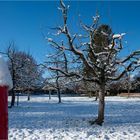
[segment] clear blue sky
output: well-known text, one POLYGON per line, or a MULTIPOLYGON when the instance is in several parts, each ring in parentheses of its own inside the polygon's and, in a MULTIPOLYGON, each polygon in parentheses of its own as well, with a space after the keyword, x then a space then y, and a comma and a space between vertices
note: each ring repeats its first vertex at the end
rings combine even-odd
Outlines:
MULTIPOLYGON (((21 2, 0 2, 0 50, 4 50, 8 45, 8 41, 15 41, 16 45, 19 50, 23 50, 31 53, 38 62, 39 64, 45 60, 45 56, 49 51, 47 47, 49 45, 45 41, 42 35, 42 31, 44 33, 50 32, 49 28, 59 25, 61 18, 61 13, 57 8, 59 5, 59 1, 28 2, 28 1, 21 2)), ((116 33, 126 32, 127 34, 123 40, 128 42, 125 45, 125 50, 124 54, 125 54, 132 50, 140 49, 140 2, 127 2, 129 1, 124 2, 118 1, 118 2, 88 1, 74 1, 70 2, 68 1, 65 3, 70 5, 69 16, 69 25, 72 32, 77 31, 78 24, 79 20, 79 14, 81 15, 80 18, 84 23, 89 23, 92 21, 91 18, 94 14, 95 15, 97 8, 101 17, 101 23, 109 24, 112 28, 113 32, 116 33)))

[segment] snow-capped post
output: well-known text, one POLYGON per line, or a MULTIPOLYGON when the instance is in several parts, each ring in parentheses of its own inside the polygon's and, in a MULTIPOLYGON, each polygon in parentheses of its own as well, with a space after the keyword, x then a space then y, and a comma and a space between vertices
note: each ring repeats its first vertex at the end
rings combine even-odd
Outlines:
POLYGON ((8 140, 8 90, 12 88, 13 87, 12 80, 9 69, 8 70, 8 66, 2 57, 1 55, 0 57, 0 140, 2 139, 3 140, 8 140))

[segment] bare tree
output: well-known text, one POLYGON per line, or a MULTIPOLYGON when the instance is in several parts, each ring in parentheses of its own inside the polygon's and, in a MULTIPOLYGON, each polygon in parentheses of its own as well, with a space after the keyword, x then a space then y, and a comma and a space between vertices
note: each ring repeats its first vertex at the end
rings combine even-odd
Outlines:
POLYGON ((61 97, 61 92, 62 86, 61 88, 62 84, 61 86, 60 81, 59 73, 57 72, 53 72, 55 73, 51 74, 51 76, 47 77, 45 80, 45 87, 44 85, 43 89, 48 89, 49 91, 49 99, 51 99, 51 90, 56 90, 57 91, 58 99, 58 103, 61 103, 62 102, 61 97))
POLYGON ((15 70, 15 66, 14 59, 13 57, 16 52, 15 48, 14 47, 15 44, 12 42, 10 43, 9 44, 9 45, 6 51, 7 52, 0 52, 3 54, 7 56, 9 60, 10 64, 9 62, 10 66, 10 69, 13 83, 13 87, 11 91, 12 95, 11 99, 11 103, 10 107, 14 106, 15 102, 15 92, 16 78, 16 70, 17 70, 23 67, 23 64, 17 66, 15 70))
MULTIPOLYGON (((46 80, 46 84, 47 84, 56 89, 57 91, 59 101, 57 102, 61 103, 61 90, 64 89, 64 85, 67 84, 63 81, 65 81, 65 75, 61 74, 59 71, 55 70, 52 71, 51 69, 48 69, 49 71, 51 70, 51 77, 47 78, 46 80)), ((45 63, 45 67, 49 67, 47 66, 58 68, 58 70, 61 66, 61 69, 65 70, 64 69, 67 71, 66 68, 67 70, 67 58, 65 53, 64 52, 60 55, 61 57, 60 59, 58 56, 60 52, 59 50, 55 52, 57 53, 56 54, 52 56, 53 55, 49 56, 48 54, 47 59, 47 61, 45 63)), ((62 44, 63 46, 63 42, 62 40, 62 44)))
POLYGON ((11 91, 12 95, 11 102, 11 107, 14 106, 15 102, 15 92, 18 91, 28 91, 30 89, 37 87, 40 83, 40 81, 42 74, 38 69, 37 64, 33 57, 31 55, 21 51, 17 51, 15 48, 15 44, 12 42, 11 44, 10 42, 8 49, 2 54, 5 54, 8 58, 9 69, 10 69, 12 77, 13 83, 13 87, 11 91))
MULTIPOLYGON (((94 41, 94 35, 98 27, 99 18, 99 14, 94 17, 93 18, 93 23, 90 25, 92 26, 86 25, 81 22, 81 26, 84 30, 86 34, 87 38, 83 40, 78 38, 80 38, 86 35, 82 35, 77 33, 73 35, 70 34, 70 30, 68 26, 68 13, 69 5, 68 7, 64 4, 62 0, 60 0, 60 6, 62 7, 58 8, 62 11, 63 21, 63 25, 55 28, 57 31, 57 35, 62 35, 63 33, 63 36, 67 42, 63 46, 53 39, 52 38, 48 38, 48 42, 56 49, 60 50, 60 52, 66 52, 66 55, 69 55, 76 59, 75 60, 71 66, 74 66, 80 64, 77 62, 80 62, 88 69, 92 72, 93 77, 85 77, 78 72, 80 71, 72 71, 68 69, 66 70, 56 67, 49 67, 49 69, 60 72, 62 74, 68 77, 70 77, 74 76, 81 80, 85 80, 87 81, 94 82, 98 85, 99 89, 99 100, 98 115, 97 119, 90 123, 95 123, 101 125, 104 121, 104 116, 105 100, 104 102, 105 97, 106 85, 108 81, 113 81, 118 80, 125 74, 130 71, 134 71, 136 68, 140 66, 139 62, 140 50, 138 51, 133 52, 125 58, 118 58, 119 53, 120 53, 123 48, 122 43, 122 39, 125 34, 124 33, 120 34, 115 34, 111 36, 110 35, 111 41, 112 42, 108 45, 104 44, 104 47, 99 52, 95 52, 95 48, 101 46, 96 45, 94 41), (89 57, 88 53, 89 51, 90 49, 92 58, 95 59, 95 62, 91 61, 91 57, 89 57), (112 73, 116 73, 113 76, 112 73)), ((70 65, 70 58, 69 58, 67 63, 68 64, 70 65)), ((101 32, 105 35, 109 35, 104 32, 105 31, 101 32)))
MULTIPOLYGON (((46 82, 46 86, 47 84, 48 86, 53 88, 56 89, 58 97, 58 103, 59 103, 63 102, 61 100, 61 89, 60 80, 60 76, 58 71, 54 71, 56 72, 52 72, 54 73, 50 76, 52 77, 46 78, 45 82, 46 80, 45 84, 46 82)), ((58 65, 57 60, 54 65, 56 64, 56 68, 58 65)), ((49 99, 50 97, 50 91, 49 93, 49 99)))

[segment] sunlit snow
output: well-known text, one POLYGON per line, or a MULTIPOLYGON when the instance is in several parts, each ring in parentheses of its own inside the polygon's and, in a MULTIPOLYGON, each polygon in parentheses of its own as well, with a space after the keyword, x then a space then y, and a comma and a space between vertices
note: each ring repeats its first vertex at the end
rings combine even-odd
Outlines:
POLYGON ((95 119, 97 114, 97 110, 98 102, 93 100, 95 98, 81 97, 63 97, 62 99, 63 103, 58 105, 57 101, 58 101, 57 97, 53 97, 50 101, 47 96, 37 96, 31 97, 31 101, 27 102, 27 97, 23 96, 20 98, 20 102, 19 107, 15 107, 9 110, 9 140, 139 140, 140 138, 140 98, 133 98, 111 97, 107 97, 106 102, 105 121, 103 126, 93 125, 92 127, 89 123, 89 120, 95 119))
POLYGON ((7 64, 1 55, 0 56, 0 86, 8 86, 10 90, 13 86, 12 79, 10 73, 9 68, 8 70, 8 65, 7 64))

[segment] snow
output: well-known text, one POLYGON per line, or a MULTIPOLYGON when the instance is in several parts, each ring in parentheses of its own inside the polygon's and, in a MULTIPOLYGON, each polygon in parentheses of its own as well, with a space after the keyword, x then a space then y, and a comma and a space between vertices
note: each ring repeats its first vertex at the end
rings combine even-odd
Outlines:
POLYGON ((113 97, 107 97, 106 102, 105 121, 103 126, 93 125, 89 125, 88 121, 96 118, 97 112, 98 101, 94 101, 94 98, 82 97, 62 97, 63 104, 57 104, 58 99, 54 95, 50 101, 48 96, 32 96, 31 101, 27 102, 27 97, 21 95, 19 107, 15 107, 9 110, 9 140, 139 140, 140 138, 140 98, 135 98, 113 97))
POLYGON ((13 86, 12 80, 9 69, 8 70, 8 65, 7 64, 1 55, 0 56, 0 86, 8 86, 8 87, 10 90, 13 86))
POLYGON ((83 35, 81 34, 79 34, 78 37, 83 37, 83 35))
POLYGON ((94 21, 94 22, 98 22, 97 21, 100 17, 100 15, 97 15, 92 17, 94 21))
POLYGON ((48 41, 51 42, 54 40, 51 38, 47 38, 48 41))
POLYGON ((86 42, 85 42, 80 44, 83 46, 88 45, 90 44, 86 42))
POLYGON ((62 8, 58 7, 57 8, 58 10, 62 10, 62 8))
POLYGON ((113 47, 111 43, 108 47, 111 49, 113 47))
POLYGON ((115 34, 113 35, 113 39, 120 39, 127 33, 123 33, 119 34, 115 34))
POLYGON ((140 64, 140 59, 136 62, 139 64, 140 64))
POLYGON ((102 34, 106 36, 108 36, 108 34, 103 31, 101 31, 102 34))
POLYGON ((67 8, 68 10, 70 7, 70 5, 68 5, 67 8))

